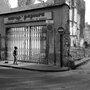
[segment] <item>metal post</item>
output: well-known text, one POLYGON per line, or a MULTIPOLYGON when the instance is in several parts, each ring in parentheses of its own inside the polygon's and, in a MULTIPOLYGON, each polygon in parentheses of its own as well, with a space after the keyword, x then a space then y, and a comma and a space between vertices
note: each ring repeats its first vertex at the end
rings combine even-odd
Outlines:
POLYGON ((58 31, 60 35, 60 66, 63 67, 63 56, 62 58, 63 54, 62 55, 63 51, 62 52, 63 49, 63 45, 62 47, 63 43, 63 39, 62 41, 63 37, 63 29, 64 31, 63 27, 59 27, 58 30, 58 31))
POLYGON ((63 51, 61 50, 63 49, 62 46, 63 42, 62 41, 62 34, 60 32, 60 55, 61 67, 63 67, 63 63, 62 56, 63 51))
POLYGON ((55 41, 55 27, 53 32, 54 38, 54 65, 56 65, 56 49, 55 46, 56 48, 55 41))

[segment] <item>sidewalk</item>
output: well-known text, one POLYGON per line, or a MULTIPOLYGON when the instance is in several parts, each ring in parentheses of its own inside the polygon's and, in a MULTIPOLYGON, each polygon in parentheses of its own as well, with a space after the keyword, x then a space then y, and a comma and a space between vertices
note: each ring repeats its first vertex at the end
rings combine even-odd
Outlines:
POLYGON ((74 63, 76 68, 79 66, 84 64, 88 62, 89 60, 90 62, 90 57, 86 57, 80 60, 76 60, 74 63))
MULTIPOLYGON (((67 67, 64 67, 62 68, 58 66, 50 65, 39 64, 31 63, 22 62, 18 62, 18 65, 14 65, 13 62, 14 61, 8 61, 8 63, 5 63, 5 61, 0 61, 0 66, 4 67, 8 67, 12 68, 21 69, 33 71, 37 71, 48 72, 61 72, 71 70, 67 67)), ((85 57, 87 58, 84 58, 80 60, 78 60, 74 62, 75 66, 75 68, 76 68, 81 65, 82 65, 87 62, 90 61, 90 57, 85 57)))
POLYGON ((31 63, 22 62, 18 62, 17 61, 18 65, 14 65, 13 62, 14 61, 8 61, 8 63, 5 63, 5 61, 1 61, 0 64, 0 66, 4 67, 8 67, 12 68, 21 69, 33 71, 37 71, 48 72, 58 72, 62 71, 60 72, 67 71, 70 69, 68 67, 64 67, 62 68, 58 66, 50 65, 39 64, 31 63))

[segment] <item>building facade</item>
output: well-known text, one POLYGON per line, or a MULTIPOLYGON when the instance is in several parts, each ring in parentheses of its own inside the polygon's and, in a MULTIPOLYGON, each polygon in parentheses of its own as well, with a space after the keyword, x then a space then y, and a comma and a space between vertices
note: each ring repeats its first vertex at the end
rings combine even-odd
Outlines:
POLYGON ((71 43, 71 47, 78 46, 80 46, 80 40, 84 37, 83 32, 83 31, 85 27, 85 1, 83 0, 68 0, 71 2, 69 3, 70 9, 70 33, 71 43))
POLYGON ((15 45, 18 49, 18 60, 21 61, 37 63, 50 64, 62 66, 67 66, 69 59, 70 47, 79 46, 80 38, 83 37, 82 31, 84 27, 85 2, 82 0, 45 0, 47 1, 41 0, 18 0, 18 6, 19 7, 11 9, 9 7, 8 10, 4 9, 0 13, 0 40, 1 44, 0 51, 1 55, 0 58, 5 60, 13 60, 13 55, 12 53, 14 49, 14 47, 15 45))
POLYGON ((69 7, 65 0, 48 0, 47 2, 43 3, 33 4, 29 6, 28 6, 25 4, 21 6, 14 9, 10 9, 12 10, 7 12, 6 11, 0 14, 0 23, 1 45, 1 57, 3 56, 2 52, 4 53, 6 61, 7 60, 13 60, 13 55, 12 53, 14 49, 14 47, 15 45, 18 49, 18 60, 21 61, 37 63, 50 64, 62 66, 67 66, 67 63, 69 59, 68 55, 69 55, 70 42, 69 22, 69 7))
POLYGON ((90 46, 90 26, 87 22, 85 25, 84 33, 83 31, 84 35, 84 41, 86 41, 90 46))
POLYGON ((80 59, 84 57, 85 55, 84 47, 83 46, 84 40, 84 36, 83 31, 85 27, 85 1, 83 0, 69 0, 70 2, 69 1, 70 11, 70 24, 69 22, 70 26, 70 39, 71 43, 70 48, 70 53, 74 59, 80 59))

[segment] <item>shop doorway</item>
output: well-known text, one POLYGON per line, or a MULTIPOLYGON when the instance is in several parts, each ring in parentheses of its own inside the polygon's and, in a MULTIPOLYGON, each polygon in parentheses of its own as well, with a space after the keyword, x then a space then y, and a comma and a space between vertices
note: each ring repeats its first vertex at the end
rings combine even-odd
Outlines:
POLYGON ((13 60, 13 53, 12 55, 14 48, 14 46, 17 46, 18 48, 18 60, 25 61, 33 62, 38 63, 43 63, 45 62, 46 54, 46 49, 47 35, 47 31, 45 31, 44 32, 43 27, 47 27, 45 26, 29 26, 25 27, 19 27, 6 29, 6 36, 7 40, 6 41, 7 53, 6 57, 7 55, 7 60, 13 60))

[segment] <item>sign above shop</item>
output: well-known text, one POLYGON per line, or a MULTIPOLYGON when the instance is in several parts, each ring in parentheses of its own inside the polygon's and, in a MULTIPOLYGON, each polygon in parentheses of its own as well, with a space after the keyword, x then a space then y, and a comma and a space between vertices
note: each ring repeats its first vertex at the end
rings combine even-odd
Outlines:
POLYGON ((24 22, 34 21, 47 20, 51 20, 52 18, 52 12, 41 12, 41 13, 27 14, 23 15, 11 16, 4 18, 4 22, 5 24, 9 23, 13 23, 24 22))

